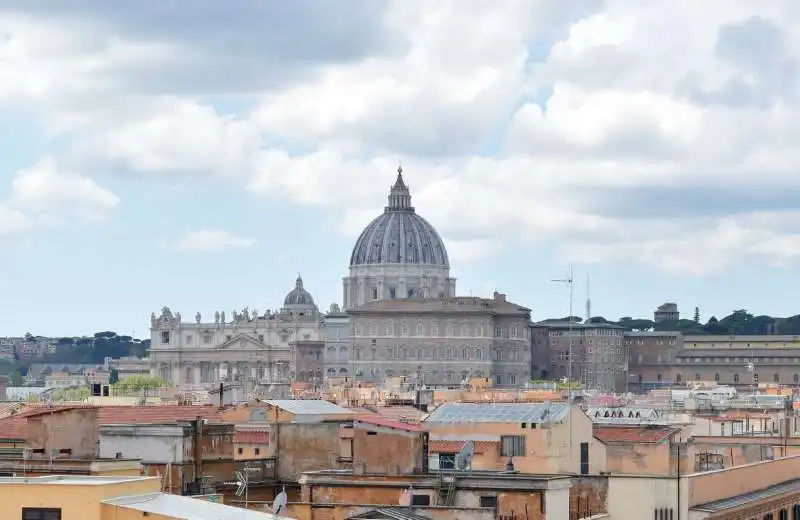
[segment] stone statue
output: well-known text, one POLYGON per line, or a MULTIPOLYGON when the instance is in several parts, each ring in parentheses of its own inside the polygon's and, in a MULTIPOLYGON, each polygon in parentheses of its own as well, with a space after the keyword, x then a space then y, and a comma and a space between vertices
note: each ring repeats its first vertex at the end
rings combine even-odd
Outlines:
POLYGON ((329 312, 332 313, 340 313, 340 306, 336 303, 332 303, 330 306, 329 312))
POLYGON ((217 311, 215 313, 215 323, 218 324, 220 323, 220 313, 221 312, 217 311))
POLYGON ((238 323, 239 319, 239 316, 236 310, 233 310, 232 313, 232 319, 233 323, 238 323))
POLYGON ((225 322, 226 324, 226 316, 224 311, 222 311, 220 315, 220 322, 224 324, 225 322))
POLYGON ((177 323, 181 323, 181 315, 179 311, 177 314, 176 312, 176 316, 175 318, 177 323))
POLYGON ((243 321, 250 321, 250 315, 249 310, 246 306, 242 311, 242 312, 241 316, 243 321))
POLYGON ((196 323, 199 324, 201 323, 201 318, 202 320, 201 313, 199 312, 197 312, 195 316, 196 323))
POLYGON ((157 320, 156 316, 154 312, 152 312, 151 315, 151 324, 155 324, 157 320))
POLYGON ((172 313, 168 306, 163 306, 162 309, 161 313, 161 317, 166 318, 172 318, 172 313))

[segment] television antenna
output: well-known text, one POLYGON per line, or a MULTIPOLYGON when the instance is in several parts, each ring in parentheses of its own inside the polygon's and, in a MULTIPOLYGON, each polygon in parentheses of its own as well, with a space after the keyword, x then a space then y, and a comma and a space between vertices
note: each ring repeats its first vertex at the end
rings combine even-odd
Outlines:
MULTIPOLYGON (((568 336, 569 340, 568 347, 567 386, 568 394, 568 407, 572 407, 573 355, 573 349, 574 341, 573 332, 574 314, 573 309, 574 281, 572 264, 570 265, 568 277, 563 279, 554 279, 550 282, 562 283, 567 285, 569 290, 569 303, 568 328, 568 336)), ((572 422, 570 418, 571 412, 567 416, 568 429, 569 449, 568 449, 570 460, 572 459, 572 422)))

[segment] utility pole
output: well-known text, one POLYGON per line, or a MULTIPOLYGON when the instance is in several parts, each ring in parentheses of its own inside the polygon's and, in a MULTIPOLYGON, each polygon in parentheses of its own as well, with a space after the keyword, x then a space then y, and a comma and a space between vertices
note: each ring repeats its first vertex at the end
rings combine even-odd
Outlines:
POLYGON ((574 342, 573 333, 573 302, 574 286, 573 269, 570 265, 568 278, 551 280, 551 282, 563 283, 568 285, 569 291, 568 337, 569 338, 568 349, 567 383, 568 387, 568 413, 567 417, 569 440, 569 446, 568 450, 570 459, 572 459, 572 423, 571 419, 572 407, 572 390, 573 346, 574 342))

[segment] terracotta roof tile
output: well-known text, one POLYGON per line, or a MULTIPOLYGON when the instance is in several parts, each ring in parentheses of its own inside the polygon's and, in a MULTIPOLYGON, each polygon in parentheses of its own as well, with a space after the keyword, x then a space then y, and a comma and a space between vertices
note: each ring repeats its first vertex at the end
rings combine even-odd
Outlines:
POLYGON ((679 428, 664 426, 599 426, 595 425, 593 429, 594 437, 605 443, 623 442, 632 443, 658 443, 668 441, 671 436, 680 431, 679 428))
POLYGON ((50 413, 56 413, 76 409, 97 409, 97 425, 124 424, 168 424, 180 421, 192 420, 198 417, 214 420, 219 418, 219 411, 217 407, 210 405, 194 406, 188 405, 112 406, 67 405, 47 408, 37 408, 9 417, 0 420, 0 438, 25 438, 27 431, 27 419, 50 413))
POLYGON ((355 418, 359 422, 396 429, 413 432, 424 432, 423 428, 418 425, 396 421, 376 415, 362 415, 355 418))
POLYGON ((27 419, 19 416, 11 416, 1 419, 0 420, 0 439, 25 439, 27 432, 27 419))

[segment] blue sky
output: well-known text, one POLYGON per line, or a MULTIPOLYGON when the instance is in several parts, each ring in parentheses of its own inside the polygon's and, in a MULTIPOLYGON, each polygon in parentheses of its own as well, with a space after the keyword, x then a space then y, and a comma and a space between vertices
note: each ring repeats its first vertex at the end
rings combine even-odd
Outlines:
POLYGON ((341 300, 341 283, 357 233, 382 209, 399 160, 418 212, 436 227, 447 243, 460 294, 489 295, 495 288, 532 309, 536 319, 567 315, 567 287, 550 282, 575 266, 575 313, 583 315, 586 277, 590 275, 594 316, 649 316, 658 304, 675 300, 688 317, 698 305, 704 318, 742 308, 775 316, 800 313, 793 296, 800 288, 798 206, 798 46, 794 41, 800 13, 791 3, 713 1, 698 3, 606 1, 516 2, 385 0, 196 2, 190 17, 150 0, 117 11, 101 0, 0 1, 0 301, 0 335, 80 335, 106 329, 146 336, 150 313, 167 304, 185 317, 256 306, 260 311, 279 307, 299 272, 322 309, 341 300))

